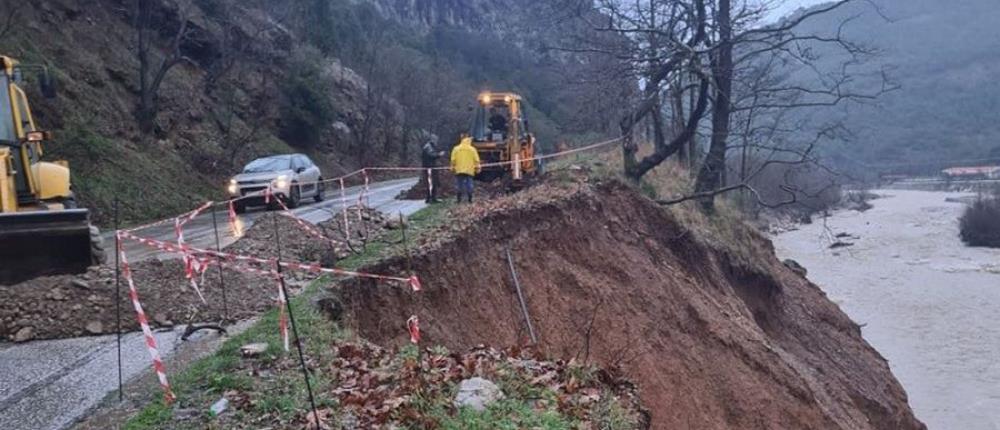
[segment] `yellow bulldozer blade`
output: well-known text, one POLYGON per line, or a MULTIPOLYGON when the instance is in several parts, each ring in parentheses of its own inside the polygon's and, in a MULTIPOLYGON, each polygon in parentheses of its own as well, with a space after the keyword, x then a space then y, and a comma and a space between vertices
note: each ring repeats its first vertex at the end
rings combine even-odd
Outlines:
POLYGON ((88 209, 68 209, 67 210, 23 212, 0 214, 0 284, 6 285, 45 275, 76 273, 85 272, 92 262, 91 234, 88 209))

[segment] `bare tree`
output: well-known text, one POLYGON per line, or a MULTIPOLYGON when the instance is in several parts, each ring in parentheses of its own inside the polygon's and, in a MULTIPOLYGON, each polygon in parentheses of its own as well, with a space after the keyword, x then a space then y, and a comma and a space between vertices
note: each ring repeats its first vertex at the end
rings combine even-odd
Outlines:
MULTIPOLYGON (((712 79, 715 85, 712 119, 712 131, 709 149, 706 157, 698 174, 695 186, 695 193, 702 193, 719 188, 719 185, 725 183, 726 156, 732 107, 733 65, 733 28, 731 6, 731 0, 717 0, 717 11, 715 20, 718 37, 717 43, 711 55, 712 79)), ((709 210, 713 208, 714 198, 710 196, 700 200, 704 209, 709 210)))
MULTIPOLYGON (((864 0, 840 0, 805 11, 777 23, 766 21, 776 2, 749 0, 650 0, 631 2, 616 0, 576 1, 576 16, 588 24, 591 36, 581 35, 582 42, 567 49, 571 52, 606 55, 617 60, 645 91, 621 122, 625 175, 636 180, 671 156, 695 158, 695 142, 702 119, 708 116, 707 105, 711 104, 711 118, 707 151, 698 171, 693 194, 707 212, 713 209, 715 196, 725 192, 747 188, 750 172, 742 166, 738 184, 727 178, 727 153, 742 141, 745 155, 751 153, 746 148, 757 144, 774 145, 759 139, 768 134, 773 138, 791 116, 787 113, 798 109, 834 106, 848 101, 865 102, 895 88, 884 72, 872 78, 883 81, 879 89, 863 91, 854 86, 858 67, 875 52, 842 37, 843 29, 853 18, 842 19, 834 35, 800 34, 796 31, 803 22, 864 0), (633 135, 634 128, 645 121, 652 127, 654 153, 640 160, 636 159, 637 143, 633 135), (839 65, 821 59, 813 48, 820 45, 831 46, 846 57, 839 65), (789 78, 787 70, 813 71, 815 79, 789 78), (673 132, 668 142, 661 119, 669 110, 673 132), (626 47, 605 43, 607 32, 627 41, 626 47), (733 141, 733 120, 739 121, 742 140, 733 141), (685 113, 684 99, 691 100, 685 113)), ((770 151, 776 162, 818 162, 811 152, 812 143, 799 141, 799 150, 770 151), (811 148, 807 151, 800 150, 805 143, 811 148), (795 157, 808 152, 808 157, 795 157)))
POLYGON ((159 30, 154 27, 155 0, 135 0, 134 23, 137 39, 136 49, 139 67, 140 94, 136 117, 140 130, 144 133, 151 133, 155 128, 157 115, 159 111, 159 91, 165 77, 172 68, 183 62, 193 62, 188 58, 184 56, 181 49, 183 43, 189 35, 188 22, 186 15, 189 5, 185 0, 177 4, 177 16, 178 24, 169 45, 156 66, 152 65, 155 61, 152 54, 154 47, 155 36, 159 30))

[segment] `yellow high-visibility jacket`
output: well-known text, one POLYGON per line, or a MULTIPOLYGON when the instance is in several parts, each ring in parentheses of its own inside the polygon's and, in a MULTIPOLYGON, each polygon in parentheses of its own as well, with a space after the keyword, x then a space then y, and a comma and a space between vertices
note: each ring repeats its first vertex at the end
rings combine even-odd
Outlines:
POLYGON ((459 145, 454 148, 451 153, 451 168, 453 173, 458 174, 463 174, 472 176, 478 173, 480 169, 480 159, 477 151, 472 145, 472 139, 468 137, 462 139, 459 145))

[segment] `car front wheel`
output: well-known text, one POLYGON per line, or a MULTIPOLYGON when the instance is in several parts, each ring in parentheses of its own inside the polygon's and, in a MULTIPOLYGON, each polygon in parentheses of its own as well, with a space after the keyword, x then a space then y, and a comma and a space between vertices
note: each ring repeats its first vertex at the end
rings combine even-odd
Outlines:
POLYGON ((316 193, 314 197, 315 202, 322 202, 326 196, 324 196, 325 190, 325 183, 323 182, 323 178, 319 178, 316 184, 316 193))
POLYGON ((301 199, 301 190, 298 184, 293 183, 290 188, 289 192, 289 196, 287 200, 287 204, 288 208, 295 208, 299 206, 301 199))

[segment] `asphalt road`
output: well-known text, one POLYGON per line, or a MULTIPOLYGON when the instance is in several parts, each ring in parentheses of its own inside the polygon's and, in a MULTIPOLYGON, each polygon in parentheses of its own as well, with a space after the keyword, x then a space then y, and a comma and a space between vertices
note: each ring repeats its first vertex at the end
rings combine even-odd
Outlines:
MULTIPOLYGON (((18 344, 0 342, 0 430, 55 430, 68 428, 100 403, 103 398, 117 389, 117 352, 115 335, 36 341, 18 344)), ((395 196, 415 183, 417 179, 403 179, 372 184, 369 188, 369 204, 384 213, 409 215, 423 207, 423 202, 394 200, 395 196)), ((123 336, 122 355, 123 376, 126 381, 139 377, 154 378, 148 353, 141 333, 128 333, 123 336)), ((182 328, 172 331, 155 333, 159 349, 170 374, 172 355, 191 348, 215 347, 220 343, 211 336, 203 336, 197 340, 181 341, 182 328)), ((185 238, 191 246, 211 248, 216 245, 211 213, 194 218, 185 228, 185 238)), ((344 204, 337 193, 324 202, 308 204, 294 210, 297 215, 313 223, 320 222, 338 214, 344 204)), ((150 258, 163 258, 163 254, 136 243, 126 243, 126 250, 131 260, 150 258)), ((168 241, 175 240, 172 224, 139 230, 136 234, 168 241)), ((220 211, 217 215, 220 236, 223 246, 238 239, 228 230, 226 211, 220 211)), ((239 217, 247 228, 266 211, 261 209, 253 209, 239 217)), ((346 190, 346 205, 355 204, 361 190, 358 186, 346 190)))
MULTIPOLYGON (((423 207, 423 202, 395 200, 395 196, 414 185, 418 179, 408 178, 376 183, 369 186, 368 199, 370 206, 387 214, 401 213, 405 216, 413 213, 423 207)), ((314 203, 311 198, 303 199, 302 206, 292 210, 299 217, 313 223, 318 223, 338 214, 344 207, 356 204, 362 190, 360 186, 345 188, 345 196, 342 200, 338 189, 328 189, 326 201, 314 203)), ((193 248, 215 249, 215 228, 211 211, 209 210, 184 225, 184 241, 193 248)), ((155 249, 133 241, 126 241, 125 250, 130 261, 138 261, 152 257, 163 258, 175 258, 175 255, 163 253, 155 249)), ((238 239, 228 224, 228 212, 224 206, 215 207, 220 243, 224 247, 238 239)), ((176 238, 173 223, 136 230, 135 235, 159 240, 174 242, 176 238)), ((254 221, 268 212, 264 207, 250 207, 245 214, 238 215, 244 231, 252 225, 254 221)), ((104 236, 106 249, 113 249, 113 232, 106 232, 104 236)))

